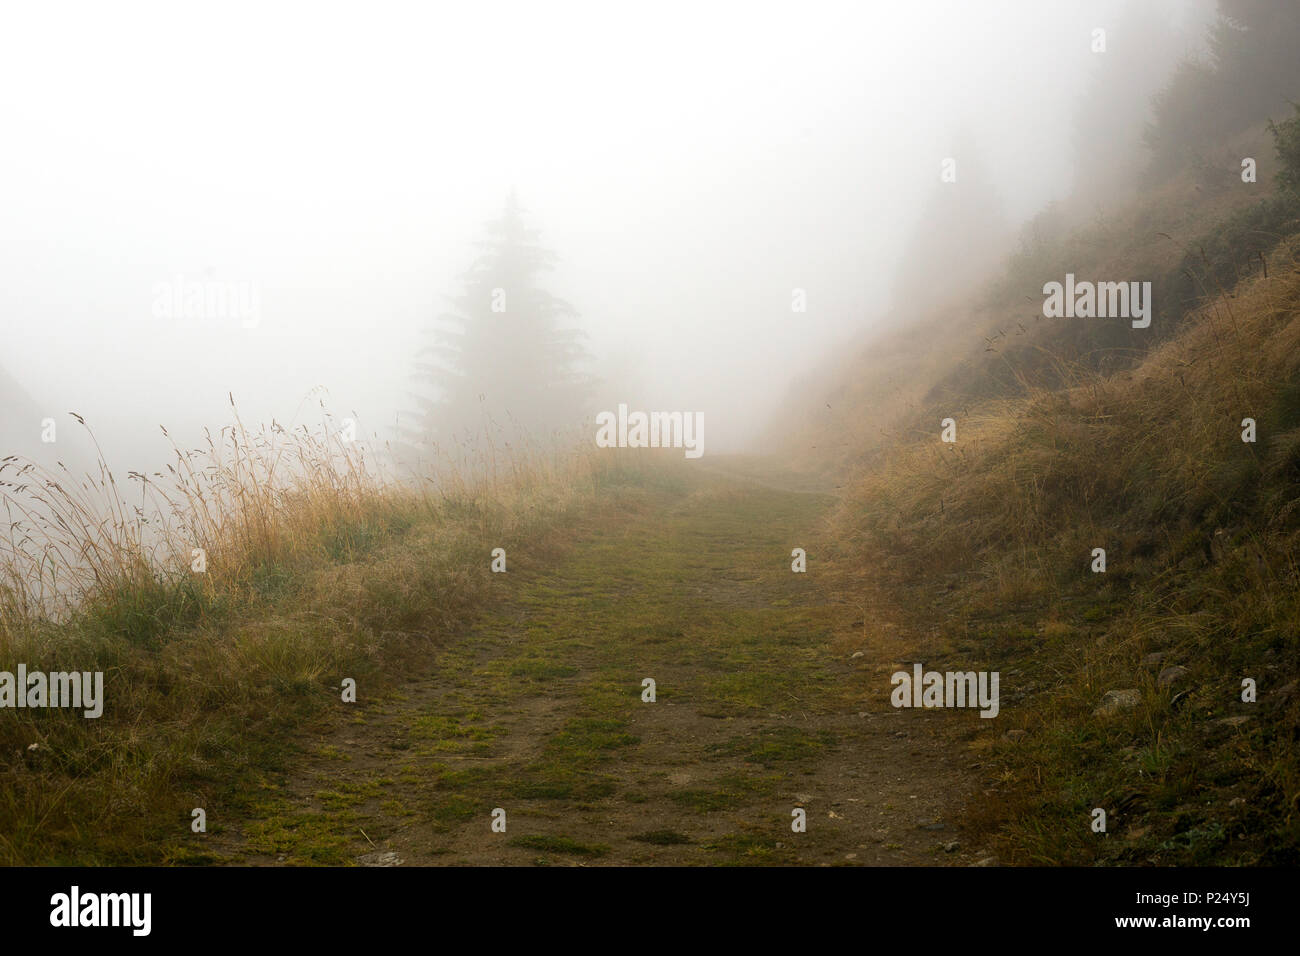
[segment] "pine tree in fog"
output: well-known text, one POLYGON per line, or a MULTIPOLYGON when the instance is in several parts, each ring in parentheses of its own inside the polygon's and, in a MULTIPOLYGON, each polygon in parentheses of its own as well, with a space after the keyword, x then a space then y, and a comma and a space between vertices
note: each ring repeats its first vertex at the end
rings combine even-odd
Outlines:
POLYGON ((1152 154, 1148 178, 1155 183, 1169 170, 1203 159, 1204 154, 1232 135, 1264 121, 1284 119, 1291 114, 1290 106, 1300 95, 1300 5, 1295 0, 1218 0, 1218 17, 1207 33, 1207 54, 1185 60, 1152 103, 1152 117, 1143 137, 1152 154))
MULTIPOLYGON (((943 181, 936 175, 928 201, 921 207, 916 225, 904 247, 893 290, 894 306, 898 311, 915 313, 934 306, 955 292, 969 292, 968 287, 984 277, 1005 252, 1011 234, 993 178, 969 136, 958 135, 950 156, 952 181, 943 181), (934 279, 939 272, 945 279, 939 284, 934 279)), ((933 169, 936 174, 943 168, 936 163, 933 169)))
POLYGON ((574 427, 582 421, 589 382, 578 366, 587 354, 581 345, 581 333, 567 324, 577 316, 570 305, 542 288, 542 277, 553 265, 556 256, 538 243, 539 232, 528 227, 513 191, 500 217, 486 225, 487 238, 478 244, 482 252, 463 277, 464 292, 452 298, 452 310, 439 316, 426 331, 425 343, 415 360, 416 408, 401 431, 402 443, 427 458, 435 447, 446 450, 453 441, 475 446, 486 436, 511 441, 519 437, 542 443, 557 431, 574 427))

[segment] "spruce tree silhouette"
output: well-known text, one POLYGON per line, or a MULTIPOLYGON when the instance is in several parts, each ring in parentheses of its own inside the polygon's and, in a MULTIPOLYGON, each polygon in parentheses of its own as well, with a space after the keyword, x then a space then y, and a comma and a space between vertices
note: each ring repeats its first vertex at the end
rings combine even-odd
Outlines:
POLYGON ((579 366, 587 355, 581 344, 582 333, 566 324, 577 316, 572 306, 540 287, 541 275, 553 267, 556 256, 538 243, 539 232, 527 226, 515 192, 511 191, 501 217, 486 224, 487 238, 478 244, 482 252, 463 277, 464 293, 451 298, 453 309, 438 316, 425 332, 426 344, 417 354, 414 369, 416 407, 398 433, 408 455, 426 461, 455 441, 473 447, 487 438, 526 439, 544 444, 555 432, 580 425, 591 383, 579 366))
MULTIPOLYGON (((959 133, 948 158, 954 160, 954 180, 946 183, 937 174, 928 200, 922 207, 896 273, 893 291, 893 307, 901 313, 918 313, 946 302, 957 293, 964 292, 989 273, 1004 253, 1011 233, 992 179, 969 135, 959 133)), ((937 161, 932 168, 936 175, 942 168, 937 161)))

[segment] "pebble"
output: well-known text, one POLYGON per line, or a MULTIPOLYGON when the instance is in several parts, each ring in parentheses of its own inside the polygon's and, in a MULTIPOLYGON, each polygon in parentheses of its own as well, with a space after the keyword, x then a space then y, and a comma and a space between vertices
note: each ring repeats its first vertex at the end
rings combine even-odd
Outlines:
POLYGON ((1100 704, 1093 712, 1094 716, 1108 716, 1128 710, 1136 708, 1140 701, 1140 692, 1134 688, 1111 690, 1105 693, 1100 704))
POLYGON ((1239 715, 1216 719, 1210 722, 1214 724, 1233 728, 1237 728, 1252 721, 1254 718, 1248 715, 1239 715))
POLYGON ((1161 670, 1156 681, 1160 687, 1166 687, 1171 686, 1184 678, 1188 673, 1187 668, 1179 665, 1174 665, 1161 670))

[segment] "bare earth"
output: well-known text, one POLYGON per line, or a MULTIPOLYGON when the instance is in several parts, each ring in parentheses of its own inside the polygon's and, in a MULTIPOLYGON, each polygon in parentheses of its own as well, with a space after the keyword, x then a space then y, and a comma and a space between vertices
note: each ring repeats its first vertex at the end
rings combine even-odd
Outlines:
POLYGON ((969 865, 989 856, 962 818, 982 774, 973 741, 980 721, 973 712, 895 710, 889 706, 889 674, 920 651, 923 639, 902 636, 866 583, 848 583, 822 560, 818 545, 821 518, 835 501, 812 482, 725 459, 697 471, 681 486, 650 489, 635 507, 585 518, 557 558, 509 552, 509 572, 494 576, 501 596, 466 633, 433 651, 427 670, 388 698, 340 706, 340 716, 301 744, 301 757, 288 774, 249 796, 234 825, 214 830, 213 839, 229 862, 246 864, 481 865, 969 865), (808 550, 808 573, 791 572, 791 549, 808 550), (797 808, 806 812, 806 833, 791 830, 797 808), (506 832, 493 832, 493 811, 504 810, 506 832), (643 701, 645 678, 655 681, 656 701, 643 701))

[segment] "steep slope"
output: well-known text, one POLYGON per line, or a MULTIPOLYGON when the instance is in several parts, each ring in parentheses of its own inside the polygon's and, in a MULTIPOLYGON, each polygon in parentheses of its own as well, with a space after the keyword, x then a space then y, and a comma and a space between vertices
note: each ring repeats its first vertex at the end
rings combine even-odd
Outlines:
POLYGON ((1110 219, 1023 253, 968 307, 892 333, 848 363, 804 411, 805 445, 795 444, 796 460, 835 469, 846 492, 834 521, 841 561, 854 562, 885 584, 916 634, 937 635, 938 648, 925 665, 940 670, 996 670, 1002 674, 1003 709, 973 747, 994 757, 999 784, 973 819, 1000 835, 999 856, 1021 863, 1293 863, 1300 859, 1300 828, 1293 811, 1300 794, 1300 562, 1300 196, 1241 182, 1229 169, 1209 188, 1195 181, 1205 170, 1180 175, 1110 219), (1151 280, 1157 309, 1150 329, 1133 329, 1127 320, 1049 319, 1042 315, 1042 285, 1069 272, 1083 280, 1151 280), (956 442, 940 440, 943 418, 954 419, 956 442), (1105 833, 1091 826, 1098 808, 1108 815, 1105 833))
POLYGON ((1177 174, 1127 205, 1102 213, 1080 201, 1052 206, 1022 229, 1018 251, 980 284, 952 286, 941 262, 934 265, 935 283, 949 290, 946 301, 917 315, 888 316, 793 388, 785 416, 775 421, 768 442, 809 470, 835 470, 865 464, 904 435, 938 435, 939 419, 956 415, 973 400, 1022 396, 1033 386, 1060 387, 1079 366, 1096 372, 1126 368, 1175 332, 1199 302, 1260 271, 1259 256, 1270 251, 1300 213, 1300 201, 1278 202, 1274 183, 1278 162, 1261 160, 1258 183, 1243 183, 1229 156, 1271 157, 1275 147, 1266 127, 1261 124, 1215 149, 1213 162, 1177 174), (1063 280, 1068 272, 1082 279, 1152 281, 1155 312, 1149 329, 1134 329, 1124 321, 1043 318, 1043 283, 1063 280))

